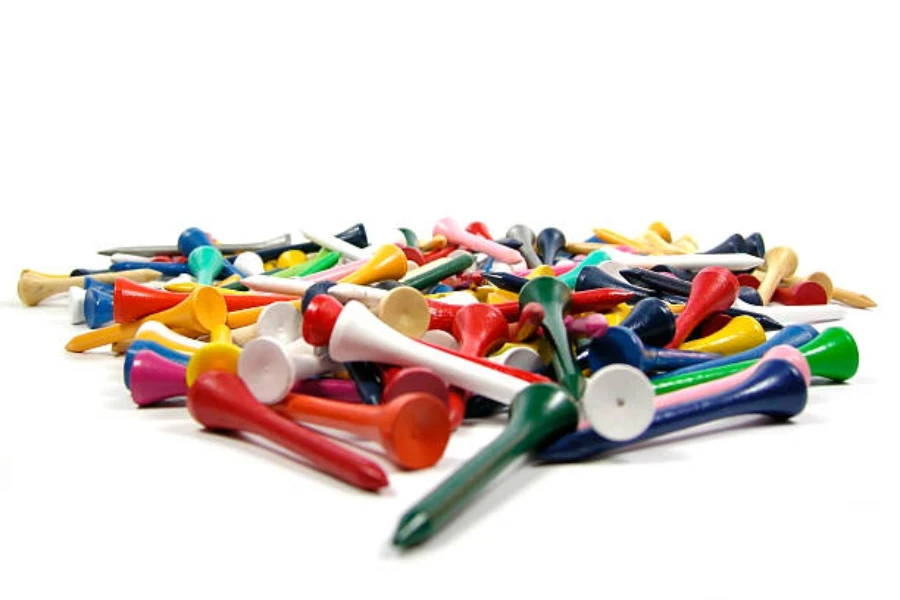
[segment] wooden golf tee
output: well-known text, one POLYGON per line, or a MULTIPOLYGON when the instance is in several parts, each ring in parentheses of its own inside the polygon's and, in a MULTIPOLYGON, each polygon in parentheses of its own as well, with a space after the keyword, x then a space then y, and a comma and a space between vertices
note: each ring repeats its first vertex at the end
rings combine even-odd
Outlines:
POLYGON ((592 339, 585 350, 579 353, 579 360, 585 356, 591 369, 595 371, 612 364, 627 364, 643 372, 660 371, 668 371, 703 364, 720 358, 720 354, 715 354, 676 349, 665 349, 647 348, 635 332, 622 326, 608 327, 605 336, 592 339))
POLYGON ((578 423, 578 410, 572 397, 562 388, 553 384, 531 384, 515 395, 511 402, 509 423, 500 435, 401 517, 393 539, 394 546, 409 547, 424 542, 445 525, 511 463, 519 457, 543 447, 562 435, 575 430, 578 423))
POLYGON ((502 346, 509 338, 509 326, 504 315, 494 305, 478 303, 464 306, 457 313, 454 320, 453 333, 460 343, 459 352, 470 356, 483 357, 502 346))
POLYGON ((232 343, 242 347, 258 337, 270 337, 286 344, 295 340, 301 336, 302 315, 293 302, 280 301, 265 306, 260 313, 259 317, 255 323, 232 330, 232 343))
POLYGON ((364 285, 388 279, 400 280, 407 272, 408 264, 406 256, 400 248, 392 244, 387 244, 377 248, 365 264, 351 274, 339 280, 338 282, 364 285))
POLYGON ((192 274, 200 285, 211 285, 215 280, 223 269, 225 261, 221 252, 218 248, 210 245, 202 245, 193 249, 188 256, 188 266, 192 274))
POLYGON ((517 251, 498 243, 470 233, 466 231, 454 220, 448 217, 440 220, 434 225, 432 235, 443 235, 450 243, 457 244, 488 255, 502 262, 513 265, 523 262, 523 256, 517 251))
MULTIPOLYGON (((70 287, 84 287, 85 276, 75 277, 53 276, 29 270, 23 270, 19 278, 17 290, 21 302, 27 306, 35 306, 45 299, 54 295, 66 292, 70 287)), ((103 283, 111 283, 120 278, 124 278, 139 282, 145 282, 157 280, 161 277, 161 273, 151 269, 138 269, 114 272, 92 274, 90 278, 103 283)))
POLYGON ((595 236, 603 242, 609 244, 629 246, 638 252, 645 254, 653 254, 656 249, 640 241, 623 236, 607 229, 598 228, 592 230, 595 236))
POLYGON ((526 265, 530 268, 534 268, 542 264, 534 249, 535 235, 533 231, 525 225, 521 224, 517 224, 508 229, 506 233, 507 237, 521 242, 522 245, 519 250, 525 261, 526 265))
MULTIPOLYGON (((124 323, 136 320, 173 307, 187 298, 188 294, 155 289, 126 279, 117 279, 114 286, 113 319, 116 323, 124 323)), ((235 311, 270 304, 275 302, 296 300, 294 296, 271 294, 229 293, 223 295, 228 311, 235 311)))
POLYGON ((751 349, 767 341, 764 329, 754 318, 745 315, 741 315, 732 319, 723 327, 711 335, 683 343, 678 349, 702 352, 715 353, 727 356, 751 349))
POLYGON ((779 359, 764 362, 743 382, 725 391, 709 395, 697 400, 661 409, 655 413, 652 424, 639 436, 628 442, 619 442, 605 439, 589 428, 584 428, 556 440, 539 455, 539 460, 546 462, 567 462, 585 460, 603 452, 613 450, 676 431, 728 417, 746 414, 763 414, 779 420, 789 419, 802 411, 806 405, 808 390, 804 376, 792 363, 779 359))
POLYGON ((671 371, 663 376, 654 379, 654 380, 695 371, 705 370, 709 368, 751 360, 759 359, 768 349, 775 346, 785 344, 798 347, 816 338, 820 334, 813 326, 806 324, 796 324, 785 327, 770 338, 764 343, 745 351, 708 361, 701 364, 687 365, 671 371))
POLYGON ((824 305, 829 302, 828 294, 822 285, 811 281, 804 281, 786 286, 779 286, 774 291, 771 300, 784 305, 797 306, 824 305))
POLYGON ((144 340, 133 340, 124 356, 123 367, 123 379, 126 389, 131 389, 131 376, 134 366, 134 362, 137 356, 141 351, 145 350, 176 363, 186 368, 187 363, 190 357, 189 355, 173 350, 155 342, 144 340))
POLYGON ((242 349, 232 343, 230 330, 224 324, 215 326, 210 333, 210 342, 194 352, 189 360, 186 370, 186 382, 188 386, 192 385, 199 375, 208 371, 219 371, 237 374, 238 362, 242 349))
POLYGON ((566 245, 566 239, 564 234, 561 230, 551 227, 542 230, 536 235, 535 246, 536 250, 543 264, 551 266, 555 264, 558 254, 563 250, 566 245))
MULTIPOLYGON (((806 280, 816 282, 823 286, 829 294, 829 298, 855 308, 873 308, 878 304, 866 295, 855 292, 838 287, 834 287, 827 275, 817 272, 808 276, 806 280)), ((785 280, 786 283, 796 283, 803 280, 802 278, 790 277, 785 280)))
POLYGON ((209 370, 200 376, 188 392, 187 407, 192 417, 206 428, 221 431, 239 431, 256 434, 303 457, 317 468, 333 476, 365 490, 374 491, 388 485, 387 476, 377 464, 338 445, 321 434, 286 419, 266 406, 258 403, 237 375, 209 370))
MULTIPOLYGON (((856 343, 849 331, 839 326, 827 329, 809 341, 796 347, 807 361, 813 376, 826 378, 836 382, 841 382, 853 377, 858 369, 859 355, 856 343)), ((654 379, 652 383, 658 394, 664 394, 731 375, 748 368, 757 363, 757 359, 749 359, 705 369, 672 375, 667 375, 654 379)))
POLYGON ((609 254, 602 250, 595 250, 590 253, 573 268, 565 273, 558 276, 558 279, 564 282, 569 288, 574 289, 576 285, 579 275, 584 268, 590 266, 596 266, 602 263, 610 260, 609 254))
MULTIPOLYGON (((524 342, 534 336, 540 328, 545 316, 544 308, 535 302, 525 304, 521 309, 517 323, 509 327, 509 341, 516 342, 524 342)), ((578 327, 583 325, 586 331, 593 333, 598 333, 598 328, 602 326, 602 331, 605 332, 605 319, 600 315, 594 313, 573 325, 574 320, 570 317, 566 316, 565 325, 568 331, 578 331, 578 327), (596 319, 590 317, 598 317, 600 325, 596 319)))
POLYGON ((472 254, 461 250, 456 250, 446 257, 426 264, 405 274, 399 281, 405 285, 412 287, 418 290, 424 290, 433 286, 446 278, 464 271, 473 265, 474 261, 472 254))
POLYGON ((771 348, 756 362, 745 369, 719 379, 712 380, 693 386, 656 396, 655 407, 657 411, 665 408, 698 400, 709 395, 723 392, 745 381, 765 363, 772 360, 784 360, 790 363, 801 372, 808 387, 811 380, 810 368, 806 359, 798 349, 787 345, 782 345, 771 348))
POLYGON ((451 431, 447 406, 436 397, 426 393, 406 393, 391 399, 388 403, 380 405, 349 404, 308 395, 292 393, 271 408, 290 419, 345 431, 379 443, 393 462, 406 469, 419 469, 433 466, 443 456, 451 431))
POLYGON ((559 382, 576 398, 580 398, 584 390, 584 380, 573 356, 563 317, 568 314, 571 303, 572 291, 565 283, 553 277, 537 277, 526 284, 521 290, 518 298, 520 310, 533 301, 542 306, 545 314, 542 324, 544 334, 553 347, 553 365, 559 382))
POLYGON ((331 361, 327 355, 318 351, 301 337, 285 345, 276 339, 265 337, 258 337, 247 344, 238 357, 237 372, 247 388, 260 403, 270 405, 281 401, 295 385, 305 379, 330 371, 339 369, 339 365, 331 361))
POLYGON ((769 304, 776 289, 782 280, 793 275, 797 268, 798 264, 798 258, 795 252, 791 249, 787 247, 776 247, 766 252, 765 261, 765 274, 760 283, 757 289, 764 304, 769 304))
MULTIPOLYGON (((460 343, 458 353, 474 357, 483 357, 502 346, 509 338, 509 326, 503 314, 492 305, 478 303, 461 307, 454 320, 453 329, 453 334, 460 343)), ((450 389, 449 400, 453 427, 457 428, 465 416, 468 395, 464 394, 457 386, 450 389)))
POLYGON ((632 330, 641 340, 645 344, 652 347, 662 347, 669 343, 674 337, 676 328, 676 318, 668 304, 659 298, 653 297, 648 297, 637 302, 627 315, 618 325, 632 330))
POLYGON ((158 321, 170 327, 180 328, 201 333, 209 333, 215 326, 225 324, 227 317, 227 308, 222 295, 212 287, 199 287, 194 290, 179 304, 169 309, 146 317, 139 321, 114 325, 90 331, 72 338, 66 346, 66 350, 73 352, 81 352, 94 348, 133 338, 142 324, 148 321, 158 321))
POLYGON ((428 304, 423 295, 415 289, 410 287, 399 287, 387 292, 374 308, 373 312, 381 320, 397 331, 409 337, 419 338, 428 330, 431 316, 428 304))
POLYGON ((400 334, 381 321, 359 302, 351 301, 345 305, 338 315, 329 314, 319 323, 319 313, 311 315, 309 310, 304 317, 304 338, 320 342, 328 338, 328 352, 332 359, 342 362, 365 361, 375 361, 404 366, 424 366, 431 369, 449 383, 507 404, 529 382, 499 370, 497 365, 489 367, 468 359, 459 354, 429 346, 400 334))
POLYGON ((130 375, 130 390, 133 402, 138 406, 149 406, 173 397, 183 396, 187 394, 188 388, 185 377, 186 366, 159 355, 155 352, 148 350, 141 350, 135 354, 132 364, 130 375))
MULTIPOLYGON (((333 322, 313 323, 308 311, 304 318, 304 326, 325 330, 313 336, 318 339, 328 338, 328 352, 332 359, 343 362, 366 360, 398 365, 425 366, 449 383, 507 405, 523 389, 531 383, 541 383, 550 381, 541 375, 504 366, 487 359, 466 356, 448 349, 430 345, 405 337, 380 321, 358 302, 349 302, 333 322)), ((594 373, 588 381, 582 399, 586 413, 593 427, 609 439, 630 439, 645 429, 652 417, 653 389, 646 377, 636 369, 622 365, 614 366, 594 373)))
POLYGON ((736 278, 730 271, 722 267, 705 267, 694 278, 685 308, 677 317, 675 335, 666 348, 678 348, 688 336, 706 317, 729 309, 737 298, 740 287, 736 278))

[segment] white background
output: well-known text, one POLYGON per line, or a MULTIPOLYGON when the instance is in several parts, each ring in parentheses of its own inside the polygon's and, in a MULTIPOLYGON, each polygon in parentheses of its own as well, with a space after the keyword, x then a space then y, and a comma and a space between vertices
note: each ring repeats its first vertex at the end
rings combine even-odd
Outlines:
POLYGON ((4 2, 0 3, 0 201, 3 207, 2 311, 4 392, 0 405, 0 598, 277 597, 505 597, 580 594, 587 597, 896 597, 898 401, 889 388, 896 324, 894 262, 878 254, 892 248, 900 153, 900 20, 895 2, 317 2, 4 2), (862 350, 860 373, 849 385, 812 388, 808 409, 789 426, 768 426, 760 419, 733 420, 674 441, 582 465, 522 469, 510 475, 425 547, 402 555, 388 545, 399 514, 497 434, 501 421, 461 428, 437 468, 410 474, 390 469, 391 487, 377 496, 357 491, 259 446, 202 433, 183 409, 135 410, 121 382, 121 362, 100 352, 71 357, 61 348, 77 329, 67 324, 62 300, 24 310, 12 291, 22 267, 53 272, 105 264, 93 251, 118 244, 173 243, 185 226, 201 226, 226 241, 261 239, 307 226, 334 232, 360 220, 375 230, 406 224, 425 236, 436 218, 486 221, 498 236, 512 223, 561 227, 575 240, 603 225, 633 236, 656 218, 710 247, 734 232, 762 231, 769 246, 792 245, 800 254, 800 271, 826 270, 838 284, 870 294, 883 306, 846 320, 862 350))

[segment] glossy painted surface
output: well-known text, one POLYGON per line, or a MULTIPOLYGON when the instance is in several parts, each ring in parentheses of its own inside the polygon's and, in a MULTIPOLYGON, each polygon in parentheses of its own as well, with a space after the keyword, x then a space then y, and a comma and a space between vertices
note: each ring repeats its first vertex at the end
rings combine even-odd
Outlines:
POLYGON ((302 314, 296 305, 291 302, 275 302, 264 307, 261 312, 256 324, 257 337, 266 337, 273 338, 284 343, 289 343, 301 337, 302 314))
POLYGON ((521 277, 510 273, 492 273, 486 272, 482 274, 482 278, 486 281, 500 289, 512 292, 517 294, 528 281, 525 277, 521 277))
POLYGON ((131 343, 138 341, 151 341, 175 351, 190 355, 200 348, 203 347, 204 343, 196 339, 179 334, 161 323, 153 321, 147 321, 140 326, 131 343))
POLYGON ((374 406, 348 404, 308 395, 290 394, 281 402, 273 406, 274 410, 291 419, 344 431, 379 443, 393 462, 406 469, 420 469, 434 466, 442 457, 450 436, 450 424, 447 405, 434 396, 420 392, 406 394, 393 398, 391 402, 384 405, 374 406))
POLYGON ((345 362, 343 365, 354 384, 361 402, 367 405, 377 405, 381 404, 384 384, 381 370, 375 363, 367 361, 356 361, 352 362, 345 362))
POLYGON ((620 289, 631 292, 636 298, 644 298, 658 295, 654 290, 634 285, 619 279, 596 267, 589 266, 582 269, 577 278, 575 290, 582 291, 605 288, 611 288, 620 289))
POLYGON ((290 249, 292 250, 287 250, 281 253, 276 260, 276 268, 285 269, 298 265, 306 261, 308 257, 304 252, 296 249, 290 249))
POLYGON ((290 421, 255 400, 240 378, 232 374, 210 371, 202 375, 188 391, 187 407, 192 417, 203 426, 214 431, 242 431, 257 434, 290 451, 301 456, 318 469, 364 490, 375 491, 388 485, 387 476, 377 464, 338 445, 317 432, 290 421))
POLYGON ((746 308, 738 308, 732 307, 722 312, 726 315, 733 317, 744 315, 752 317, 760 323, 764 330, 769 331, 780 331, 786 324, 782 323, 773 316, 769 314, 764 314, 758 311, 763 309, 767 311, 773 307, 755 307, 751 305, 746 305, 746 308))
POLYGON ((320 377, 320 378, 304 380, 296 384, 291 391, 295 393, 311 395, 326 398, 337 401, 353 403, 359 403, 361 402, 353 382, 346 379, 330 378, 320 377))
POLYGON ((533 268, 539 266, 542 262, 534 250, 535 234, 530 228, 522 224, 516 224, 509 228, 506 233, 507 237, 518 240, 522 244, 518 251, 520 252, 529 268, 533 268))
POLYGON ((67 293, 67 306, 69 318, 69 323, 73 325, 78 325, 85 322, 84 311, 84 302, 86 294, 86 290, 78 287, 70 287, 67 293))
POLYGON ((771 301, 786 305, 802 306, 817 305, 824 305, 828 303, 828 295, 825 289, 818 283, 811 281, 800 282, 784 287, 778 287, 774 290, 771 301))
MULTIPOLYGON (((118 262, 110 265, 110 272, 119 272, 148 269, 156 271, 165 276, 170 277, 185 274, 190 274, 190 269, 186 263, 170 263, 148 262, 118 262)), ((97 279, 103 274, 98 272, 91 275, 97 279)))
POLYGON ((481 221, 474 221, 465 226, 465 231, 481 237, 488 240, 494 240, 494 238, 491 234, 487 225, 481 221))
POLYGON ((139 350, 134 357, 130 375, 131 385, 130 390, 133 402, 139 407, 148 406, 176 397, 185 396, 188 391, 185 375, 186 365, 168 359, 150 350, 139 350))
POLYGON ((759 285, 758 290, 764 304, 768 304, 772 297, 781 280, 793 275, 797 268, 798 262, 798 258, 795 252, 791 249, 787 247, 777 247, 771 249, 766 253, 765 260, 765 274, 759 285))
POLYGON ((340 283, 329 289, 329 295, 337 299, 343 304, 352 300, 358 300, 372 309, 387 295, 389 291, 380 289, 370 286, 361 286, 353 284, 340 283))
MULTIPOLYGON (((303 277, 309 277, 315 274, 319 274, 335 267, 340 260, 341 254, 337 252, 328 250, 317 253, 314 258, 309 258, 305 261, 294 266, 275 272, 269 273, 274 277, 280 278, 303 277)), ((332 272, 328 272, 323 278, 329 278, 336 277, 336 273, 332 272)), ((359 264, 364 264, 361 260, 359 264)))
POLYGON ((156 342, 149 340, 136 340, 130 344, 125 354, 123 365, 123 377, 126 388, 130 390, 130 377, 134 359, 138 352, 143 351, 150 351, 166 359, 186 366, 189 359, 189 355, 170 348, 156 342))
POLYGON ((696 401, 677 405, 657 411, 649 428, 639 437, 629 442, 617 442, 604 439, 589 429, 582 429, 559 439, 541 453, 538 458, 545 462, 564 462, 585 460, 601 453, 617 449, 649 439, 723 418, 746 414, 763 414, 779 420, 789 419, 805 409, 807 398, 807 386, 802 373, 791 364, 782 360, 771 360, 762 365, 743 383, 724 392, 710 395, 696 401))
POLYGON ((193 353, 189 359, 185 374, 186 383, 191 386, 199 376, 208 371, 226 372, 236 374, 242 349, 231 342, 230 330, 223 325, 213 329, 210 336, 210 342, 206 344, 193 353))
POLYGON ((442 235, 451 243, 466 247, 489 255, 502 262, 509 264, 517 264, 523 262, 522 255, 517 251, 497 243, 465 231, 460 226, 454 219, 448 217, 439 220, 435 225, 432 231, 433 235, 442 235))
POLYGON ((83 307, 84 321, 90 329, 96 329, 112 322, 114 306, 113 301, 113 295, 96 288, 85 291, 83 307))
POLYGON ((180 254, 184 256, 189 256, 192 251, 198 247, 205 246, 215 246, 215 240, 207 233, 201 229, 196 227, 190 227, 181 232, 177 241, 177 247, 180 254))
POLYGON ((799 350, 791 346, 781 345, 772 348, 765 353, 762 358, 745 369, 719 379, 713 379, 703 383, 656 396, 655 405, 657 410, 684 403, 698 400, 709 395, 721 393, 745 381, 762 365, 771 360, 784 360, 792 364, 803 376, 807 386, 810 384, 812 374, 807 360, 799 350))
POLYGON ((560 230, 553 227, 549 227, 541 230, 537 235, 535 241, 535 248, 538 255, 541 259, 542 264, 551 266, 555 264, 559 255, 563 250, 566 244, 565 234, 560 230))
MULTIPOLYGON (((838 382, 844 381, 854 376, 859 365, 859 352, 853 336, 845 328, 835 327, 825 330, 809 341, 796 347, 808 363, 813 376, 825 378, 838 382)), ((658 393, 665 393, 700 384, 736 373, 751 366, 757 362, 754 358, 735 363, 731 363, 700 370, 678 374, 670 374, 654 379, 653 384, 658 393)))
POLYGON ((655 391, 647 377, 639 370, 629 365, 615 364, 606 366, 594 372, 586 381, 584 392, 580 400, 587 422, 593 430, 606 439, 622 441, 633 439, 645 431, 651 422, 655 411, 655 391))
MULTIPOLYGON (((564 322, 566 329, 570 334, 581 335, 591 338, 604 336, 608 330, 609 324, 604 315, 598 313, 594 313, 584 317, 572 317, 570 314, 565 317, 564 322)), ((519 342, 525 340, 515 340, 519 342)))
POLYGON ((694 279, 685 309, 680 313, 676 320, 676 328, 674 338, 665 346, 669 348, 676 348, 682 344, 691 332, 696 327, 707 317, 715 313, 724 311, 731 307, 735 301, 740 287, 734 275, 729 271, 721 267, 706 267, 700 271, 694 279))
POLYGON ((679 348, 685 350, 715 353, 727 356, 748 350, 765 343, 767 340, 765 332, 760 324, 750 316, 739 316, 732 319, 723 327, 714 333, 704 337, 683 343, 679 348))
POLYGON ((520 310, 529 303, 535 302, 543 306, 545 315, 542 324, 545 339, 549 341, 553 349, 553 365, 559 382, 576 398, 580 397, 584 388, 584 380, 574 358, 563 319, 570 309, 573 291, 565 284, 554 277, 538 277, 526 283, 519 295, 520 310))
MULTIPOLYGON (((88 276, 84 278, 83 286, 84 290, 97 289, 111 294, 114 290, 114 282, 103 282, 93 277, 88 276)), ((123 278, 119 278, 126 281, 131 281, 131 280, 123 278)))
POLYGON ((322 247, 332 251, 338 252, 343 256, 349 260, 355 261, 360 260, 368 260, 372 255, 372 248, 368 247, 362 248, 331 235, 320 232, 305 229, 301 232, 306 238, 322 247))
POLYGON ((373 313, 381 320, 397 331, 409 337, 420 338, 428 329, 431 317, 428 303, 423 295, 412 287, 401 286, 387 292, 373 309, 373 313))
POLYGON ((236 256, 232 264, 242 277, 261 274, 265 271, 265 266, 263 260, 257 253, 248 251, 240 254, 236 256))
POLYGON ((663 347, 673 339, 676 327, 676 318, 666 302, 657 298, 644 298, 634 305, 628 315, 623 319, 619 325, 633 331, 641 340, 644 344, 654 347, 663 347))
POLYGON ((364 285, 388 279, 399 279, 407 273, 407 266, 408 262, 402 250, 393 244, 387 244, 377 248, 366 263, 352 273, 338 280, 343 283, 351 283, 359 285, 364 285))
POLYGON ((736 275, 739 283, 743 287, 749 287, 754 289, 758 288, 760 281, 757 277, 752 274, 744 273, 740 273, 736 275))
POLYGON ((534 384, 524 389, 512 398, 509 421, 503 433, 404 514, 401 518, 393 539, 395 545, 405 547, 421 544, 443 527, 468 504, 495 478, 516 459, 542 447, 577 427, 578 411, 573 398, 559 386, 548 384, 534 384))
POLYGON ((472 356, 485 356, 502 346, 509 338, 509 327, 506 319, 502 312, 490 304, 472 304, 463 307, 458 311, 454 320, 453 334, 459 342, 459 352, 472 356))
POLYGON ((495 367, 491 368, 457 354, 451 354, 447 350, 425 345, 398 333, 372 315, 363 305, 357 302, 350 302, 345 306, 334 324, 328 347, 332 359, 344 362, 363 360, 375 361, 404 366, 423 366, 432 370, 449 383, 507 404, 528 382, 500 371, 495 367))
POLYGON ((700 269, 710 266, 718 266, 734 270, 750 269, 757 267, 763 263, 763 259, 745 253, 727 254, 690 254, 655 256, 634 254, 618 251, 610 247, 607 251, 612 259, 622 263, 627 266, 649 268, 659 265, 664 265, 680 269, 700 269))
POLYGON ((473 265, 474 260, 471 254, 461 251, 455 251, 451 255, 439 260, 430 262, 423 266, 400 277, 395 277, 402 283, 418 290, 425 290, 435 285, 442 280, 465 270, 473 265))
POLYGON ((758 292, 754 287, 746 286, 741 286, 739 289, 738 298, 745 303, 755 306, 762 306, 763 304, 762 300, 758 292))
POLYGON ((150 320, 157 321, 172 327, 178 327, 201 333, 208 333, 214 326, 224 324, 227 318, 227 308, 223 297, 211 287, 200 287, 191 292, 188 297, 174 307, 147 317, 141 320, 123 324, 116 324, 95 330, 73 337, 65 347, 69 352, 81 352, 105 345, 133 338, 142 323, 150 320))
POLYGON ((339 301, 328 295, 320 295, 311 300, 305 310, 301 328, 302 337, 309 344, 313 346, 326 346, 331 337, 331 333, 337 320, 343 309, 339 301))
MULTIPOLYGON (((113 318, 117 323, 125 323, 143 318, 158 312, 172 308, 187 298, 189 294, 156 289, 128 280, 121 279, 116 281, 114 289, 113 318)), ((228 312, 270 304, 274 302, 295 300, 293 296, 270 294, 222 294, 228 312)))
POLYGON ((758 257, 764 257, 766 252, 765 244, 762 235, 757 232, 749 234, 745 239, 747 246, 747 252, 758 257))
MULTIPOLYGON (((431 370, 423 367, 389 367, 384 370, 385 384, 383 394, 383 403, 390 403, 393 399, 405 394, 416 393, 424 393, 434 396, 449 407, 449 396, 447 384, 435 373, 431 370)), ((451 426, 453 420, 452 409, 451 411, 451 426)))
POLYGON ((327 293, 330 288, 337 284, 333 281, 329 281, 318 281, 312 284, 305 292, 301 301, 300 309, 304 314, 310 303, 316 296, 325 293, 327 293))
POLYGON ((273 404, 282 400, 293 387, 302 380, 329 372, 339 370, 341 367, 301 338, 288 344, 284 344, 272 338, 257 338, 246 345, 238 357, 237 366, 237 373, 257 400, 265 404, 273 404))
POLYGON ((760 358, 767 350, 775 346, 783 344, 798 347, 812 340, 818 335, 818 331, 810 325, 800 324, 786 327, 767 340, 767 342, 749 350, 726 357, 718 358, 707 363, 683 367, 666 374, 666 377, 705 369, 722 365, 731 364, 747 360, 760 358))
MULTIPOLYGON (((544 307, 535 302, 530 302, 521 307, 517 323, 509 327, 510 341, 517 342, 524 342, 534 337, 537 333, 545 317, 544 307)), ((594 321, 587 322, 589 318, 574 320, 568 314, 564 321, 567 331, 571 332, 581 327, 594 334, 598 334, 600 327, 605 333, 605 321, 600 317, 601 324, 594 321)))
POLYGON ((627 364, 644 372, 661 371, 669 371, 689 365, 700 365, 719 358, 720 355, 679 350, 646 348, 638 337, 632 330, 619 326, 608 328, 605 336, 591 340, 586 352, 580 354, 579 358, 585 357, 592 371, 596 371, 610 364, 627 364))
MULTIPOLYGON (((275 259, 283 253, 290 250, 298 250, 303 252, 308 255, 321 251, 321 246, 313 242, 307 242, 290 245, 281 244, 257 249, 251 248, 255 250, 263 260, 268 260, 275 259)), ((360 223, 353 226, 339 233, 335 234, 336 237, 359 248, 363 248, 369 245, 367 237, 367 233, 364 225, 360 223)), ((228 252, 222 245, 221 248, 224 252, 228 252)))
MULTIPOLYGON (((632 299, 634 295, 629 291, 607 288, 579 291, 572 293, 570 312, 574 314, 609 310, 621 303, 632 299)), ((460 307, 440 301, 429 300, 429 304, 431 315, 430 329, 438 329, 448 331, 452 328, 453 320, 460 307)), ((493 305, 505 315, 508 321, 512 322, 518 320, 519 314, 519 304, 516 300, 493 305)))
POLYGON ((579 274, 586 267, 591 266, 595 266, 604 262, 611 260, 609 254, 602 250, 596 250, 588 254, 584 259, 580 261, 570 270, 557 277, 570 288, 575 289, 579 274))
POLYGON ((802 306, 789 306, 777 304, 771 304, 759 307, 746 304, 738 300, 734 306, 726 312, 731 314, 738 310, 743 311, 758 319, 765 326, 762 317, 776 320, 784 325, 795 323, 809 323, 824 322, 843 319, 848 309, 835 304, 802 306))

